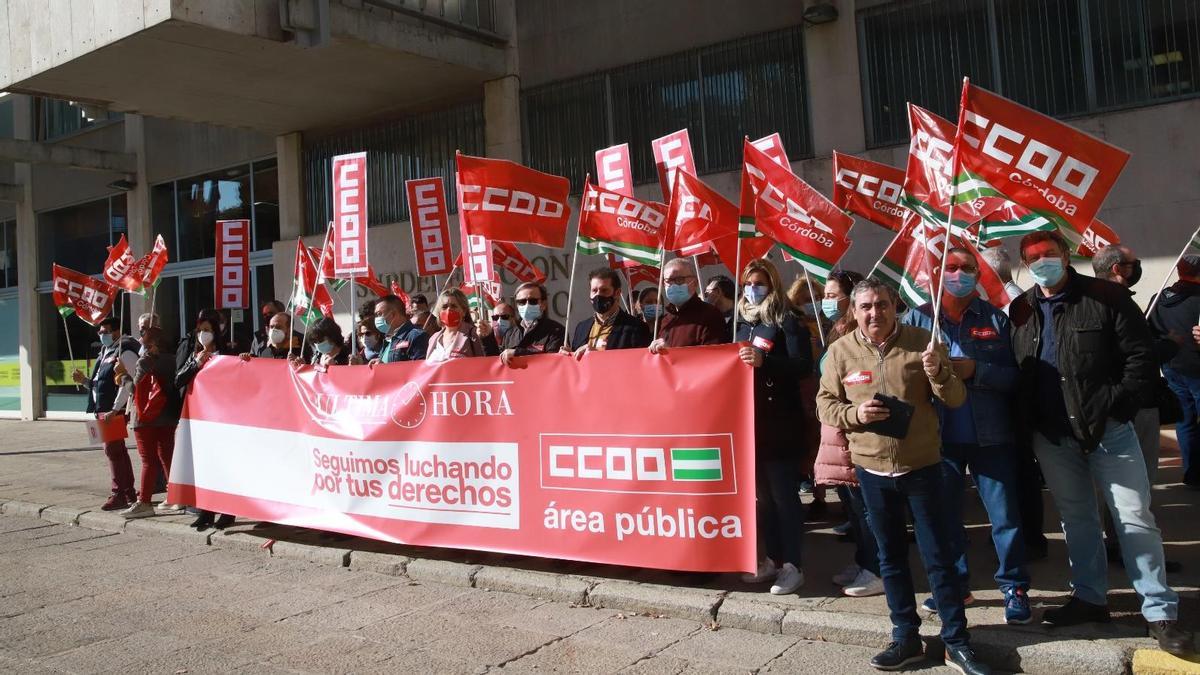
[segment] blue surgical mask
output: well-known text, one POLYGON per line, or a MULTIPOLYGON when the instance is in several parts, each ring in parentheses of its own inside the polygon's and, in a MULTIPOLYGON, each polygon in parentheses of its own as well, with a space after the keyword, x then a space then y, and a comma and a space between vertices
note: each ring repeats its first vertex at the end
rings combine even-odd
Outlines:
POLYGON ((656 304, 648 304, 642 306, 642 313, 645 319, 653 321, 658 317, 659 311, 659 306, 656 304))
POLYGON ((541 307, 537 304, 524 304, 517 307, 519 315, 524 322, 531 323, 541 318, 541 307))
POLYGON ((501 319, 496 322, 496 331, 499 336, 503 336, 511 327, 511 321, 506 319, 501 319))
POLYGON ((1065 272, 1065 262, 1060 258, 1049 257, 1042 258, 1028 265, 1031 276, 1036 284, 1044 288, 1052 287, 1058 284, 1062 279, 1065 272))
POLYGON ((951 272, 947 271, 943 279, 943 288, 952 296, 958 298, 965 298, 970 296, 974 292, 977 282, 977 276, 975 273, 959 271, 951 272))
POLYGON ((687 284, 668 284, 665 290, 665 294, 668 302, 677 307, 681 306, 691 299, 693 295, 687 284))
POLYGON ((830 299, 826 298, 821 301, 821 312, 827 319, 836 320, 842 316, 842 311, 840 308, 840 301, 836 299, 830 299))
POLYGON ((752 304, 756 305, 760 303, 767 297, 769 292, 766 286, 761 285, 745 284, 743 290, 744 297, 752 304))
POLYGON ((102 346, 106 348, 111 347, 114 343, 114 339, 112 333, 105 333, 103 334, 99 334, 99 340, 102 346))
POLYGON ((806 312, 808 316, 815 318, 819 316, 820 305, 815 302, 809 302, 805 307, 806 312))
POLYGON ((321 341, 315 345, 317 350, 321 353, 326 355, 332 353, 335 348, 334 344, 328 341, 321 341))
POLYGON ((376 328, 382 333, 387 334, 391 331, 391 327, 386 319, 382 317, 375 317, 374 322, 376 328))

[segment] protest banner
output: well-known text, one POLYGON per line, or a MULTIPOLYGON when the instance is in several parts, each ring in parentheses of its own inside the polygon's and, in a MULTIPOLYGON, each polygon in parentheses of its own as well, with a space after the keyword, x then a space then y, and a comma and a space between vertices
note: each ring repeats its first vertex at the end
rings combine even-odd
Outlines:
POLYGON ((753 370, 737 359, 737 344, 675 350, 668 358, 636 350, 591 353, 579 362, 556 355, 526 356, 524 369, 509 369, 495 359, 458 359, 436 364, 415 361, 368 368, 294 369, 284 361, 215 357, 196 377, 186 401, 173 459, 168 501, 248 518, 416 545, 463 548, 642 567, 713 572, 752 571, 756 568, 753 402, 753 370))
POLYGON ((628 197, 634 197, 633 184, 633 177, 628 143, 614 146, 595 151, 595 159, 597 174, 596 186, 604 190, 610 191, 628 197))
POLYGON ((668 202, 672 199, 673 190, 677 171, 681 169, 694 176, 698 173, 692 151, 688 130, 686 128, 653 140, 651 144, 654 159, 658 174, 663 199, 668 202))
POLYGON ((451 250, 448 214, 442 177, 409 180, 405 182, 408 200, 408 206, 418 274, 423 277, 451 273, 451 250))
POLYGON ((135 274, 138 264, 134 257, 124 234, 122 234, 117 244, 109 248, 109 253, 103 267, 103 276, 106 281, 128 292, 137 292, 141 289, 142 279, 139 274, 135 274))
POLYGON ((215 302, 216 309, 236 309, 250 306, 249 262, 250 244, 250 221, 245 219, 237 220, 217 220, 216 225, 215 302))
POLYGON ((905 171, 886 165, 834 151, 833 156, 834 186, 832 202, 840 208, 862 217, 895 233, 902 229, 906 208, 900 205, 900 197, 905 175, 905 171))
POLYGON ((511 161, 476 157, 458 154, 456 158, 456 186, 459 202, 460 228, 465 236, 481 236, 490 240, 533 244, 560 249, 565 241, 570 211, 568 200, 570 185, 566 178, 537 171, 511 161))

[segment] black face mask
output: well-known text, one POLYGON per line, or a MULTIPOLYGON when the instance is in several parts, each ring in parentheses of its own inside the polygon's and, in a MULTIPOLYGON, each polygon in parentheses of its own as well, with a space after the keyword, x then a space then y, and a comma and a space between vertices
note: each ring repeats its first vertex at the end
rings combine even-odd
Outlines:
POLYGON ((1142 268, 1140 259, 1130 263, 1131 271, 1127 279, 1130 287, 1136 285, 1142 276, 1142 268))
POLYGON ((611 296, 598 296, 591 298, 591 303, 593 308, 597 314, 605 314, 611 309, 615 301, 615 298, 611 296))

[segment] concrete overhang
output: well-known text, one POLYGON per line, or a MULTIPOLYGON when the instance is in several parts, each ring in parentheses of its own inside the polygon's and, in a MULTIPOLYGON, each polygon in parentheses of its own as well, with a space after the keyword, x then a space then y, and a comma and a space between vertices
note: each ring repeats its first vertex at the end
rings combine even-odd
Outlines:
MULTIPOLYGON (((482 83, 506 74, 505 44, 423 21, 413 15, 350 0, 329 0, 329 39, 319 46, 306 47, 281 25, 280 3, 257 0, 148 0, 116 3, 106 0, 43 3, 39 0, 0 0, 0 89, 108 106, 110 110, 251 129, 272 134, 343 126, 430 108, 442 102, 480 97, 482 83)), ((292 5, 306 5, 298 0, 279 0, 292 5)))

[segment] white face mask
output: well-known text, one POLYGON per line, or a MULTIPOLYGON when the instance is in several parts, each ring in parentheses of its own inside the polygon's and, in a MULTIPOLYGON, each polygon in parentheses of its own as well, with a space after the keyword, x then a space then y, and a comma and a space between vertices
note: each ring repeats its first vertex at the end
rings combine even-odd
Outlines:
POLYGON ((200 345, 207 348, 213 342, 214 336, 213 332, 209 331, 199 331, 197 334, 197 338, 200 345))
POLYGON ((269 332, 269 339, 272 345, 279 345, 283 343, 286 337, 286 333, 282 329, 272 328, 269 332))

